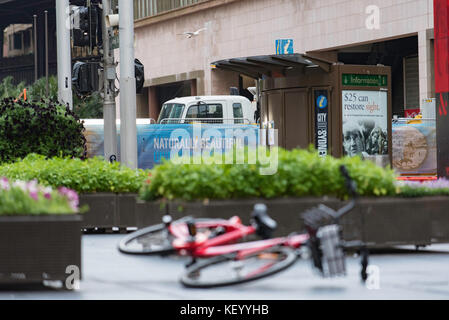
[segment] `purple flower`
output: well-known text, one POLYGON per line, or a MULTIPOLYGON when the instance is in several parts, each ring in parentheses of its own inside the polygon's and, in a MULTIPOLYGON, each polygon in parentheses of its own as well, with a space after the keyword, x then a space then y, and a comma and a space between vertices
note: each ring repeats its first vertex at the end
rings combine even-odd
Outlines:
POLYGON ((34 199, 36 201, 38 201, 38 193, 37 191, 35 192, 31 192, 29 193, 30 197, 34 199))
POLYGON ((74 211, 76 211, 78 210, 79 202, 79 198, 77 193, 73 190, 69 189, 65 187, 62 187, 58 189, 59 193, 67 198, 69 202, 69 204, 74 211))
POLYGON ((30 194, 33 193, 33 194, 35 193, 37 194, 39 190, 38 189, 38 182, 36 180, 32 180, 34 181, 31 181, 26 184, 26 188, 30 194))
POLYGON ((0 177, 0 189, 3 190, 10 190, 10 186, 9 181, 7 178, 2 177, 1 179, 0 177))
POLYGON ((44 194, 44 196, 45 198, 50 200, 52 198, 51 194, 53 190, 51 189, 53 188, 47 187, 45 188, 43 188, 42 191, 44 194))
POLYGON ((422 182, 410 181, 403 181, 399 182, 399 186, 407 186, 413 188, 423 188, 423 187, 431 189, 449 189, 449 180, 445 179, 446 178, 441 178, 441 179, 429 181, 422 182))

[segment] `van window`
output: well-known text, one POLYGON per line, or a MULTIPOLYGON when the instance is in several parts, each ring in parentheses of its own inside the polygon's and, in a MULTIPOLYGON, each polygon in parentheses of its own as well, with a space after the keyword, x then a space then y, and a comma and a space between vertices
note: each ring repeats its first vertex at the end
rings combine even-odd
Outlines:
POLYGON ((214 120, 213 123, 223 123, 222 118, 223 120, 223 108, 221 104, 198 104, 200 105, 195 105, 190 107, 187 112, 186 118, 191 119, 221 119, 219 120, 214 120))
POLYGON ((161 123, 162 120, 167 119, 180 119, 182 116, 185 106, 186 105, 180 104, 165 104, 162 109, 157 123, 161 123))
POLYGON ((242 124, 243 122, 243 111, 242 104, 240 103, 234 103, 233 106, 233 115, 234 119, 240 119, 238 120, 234 120, 234 123, 237 124, 242 124))

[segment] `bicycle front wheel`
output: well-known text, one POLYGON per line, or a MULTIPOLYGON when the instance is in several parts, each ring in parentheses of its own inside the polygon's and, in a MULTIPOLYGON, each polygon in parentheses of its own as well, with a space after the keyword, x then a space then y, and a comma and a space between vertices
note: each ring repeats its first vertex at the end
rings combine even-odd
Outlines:
POLYGON ((208 288, 228 286, 245 283, 270 276, 285 270, 295 263, 297 256, 293 249, 284 247, 276 247, 264 250, 248 255, 241 259, 237 258, 237 254, 219 256, 196 264, 187 269, 180 279, 181 283, 186 287, 195 288, 208 288))
POLYGON ((166 255, 176 252, 172 244, 173 238, 169 231, 164 224, 159 224, 139 230, 123 238, 119 243, 118 247, 119 251, 126 254, 145 255, 166 255))

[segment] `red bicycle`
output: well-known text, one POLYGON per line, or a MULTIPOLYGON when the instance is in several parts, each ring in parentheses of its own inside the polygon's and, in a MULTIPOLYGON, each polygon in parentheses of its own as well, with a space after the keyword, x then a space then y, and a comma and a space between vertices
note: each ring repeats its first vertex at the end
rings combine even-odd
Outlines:
POLYGON ((362 242, 345 243, 341 238, 341 228, 338 224, 338 219, 354 208, 357 196, 355 183, 351 180, 345 167, 340 167, 348 188, 353 196, 349 204, 337 211, 322 205, 307 211, 301 216, 308 232, 301 234, 293 234, 283 238, 270 238, 277 225, 267 214, 267 207, 263 204, 256 205, 252 215, 252 224, 248 226, 243 225, 239 217, 234 217, 228 220, 216 219, 195 219, 188 217, 173 222, 170 216, 164 216, 162 224, 145 228, 127 236, 119 244, 119 250, 126 254, 165 255, 175 253, 192 258, 180 280, 184 286, 198 288, 208 288, 238 284, 256 280, 278 273, 292 266, 299 257, 310 256, 314 266, 323 277, 342 276, 346 274, 344 249, 359 248, 362 254, 362 281, 367 279, 368 252, 362 242), (265 240, 235 243, 253 234, 257 234, 265 240))

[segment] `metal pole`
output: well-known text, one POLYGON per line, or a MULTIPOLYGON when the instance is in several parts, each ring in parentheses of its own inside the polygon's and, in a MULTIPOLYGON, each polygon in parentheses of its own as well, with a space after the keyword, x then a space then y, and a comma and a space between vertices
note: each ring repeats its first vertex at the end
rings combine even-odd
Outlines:
POLYGON ((46 64, 45 68, 46 80, 46 96, 48 99, 49 95, 49 63, 48 46, 49 42, 48 29, 48 11, 46 10, 44 11, 45 15, 45 53, 46 59, 45 57, 46 64))
POLYGON ((34 76, 35 82, 38 80, 38 65, 37 38, 37 15, 33 15, 33 19, 34 27, 33 25, 34 31, 34 70, 35 78, 34 76))
POLYGON ((89 35, 89 44, 88 53, 90 57, 92 54, 93 47, 92 42, 92 7, 91 0, 87 0, 88 14, 88 20, 89 25, 88 29, 89 35))
POLYGON ((102 21, 103 41, 103 53, 104 83, 104 102, 103 106, 104 122, 104 156, 106 161, 117 160, 117 137, 115 91, 116 67, 114 60, 114 52, 110 46, 110 30, 112 29, 106 27, 106 19, 108 15, 112 13, 111 9, 110 0, 103 0, 103 17, 102 21))
POLYGON ((133 1, 125 0, 119 0, 120 45, 120 111, 121 125, 120 129, 121 155, 121 160, 122 164, 135 169, 137 168, 137 139, 136 116, 136 85, 134 59, 135 61, 134 50, 134 24, 133 1))
POLYGON ((58 98, 59 102, 67 106, 71 110, 73 110, 73 96, 72 92, 71 69, 72 68, 71 61, 70 23, 68 23, 70 16, 70 11, 69 0, 56 0, 56 13, 57 35, 57 48, 58 92, 58 98))

